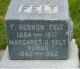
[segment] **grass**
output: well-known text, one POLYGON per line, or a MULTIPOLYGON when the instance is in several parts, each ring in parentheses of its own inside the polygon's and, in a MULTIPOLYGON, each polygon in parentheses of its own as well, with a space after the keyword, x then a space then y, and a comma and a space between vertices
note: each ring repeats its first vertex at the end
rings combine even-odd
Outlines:
POLYGON ((70 15, 74 23, 74 27, 73 36, 75 38, 79 48, 80 48, 80 0, 69 0, 70 11, 70 15))
MULTIPOLYGON (((71 17, 74 23, 74 27, 73 36, 75 38, 79 48, 80 48, 80 0, 69 0, 70 14, 71 17)), ((5 18, 4 20, 6 12, 6 11, 9 4, 10 0, 0 0, 0 49, 5 49, 7 44, 7 42, 5 30, 5 18)))
POLYGON ((5 49, 7 44, 6 34, 5 27, 5 16, 7 9, 7 8, 9 4, 10 0, 0 0, 0 49, 5 49))

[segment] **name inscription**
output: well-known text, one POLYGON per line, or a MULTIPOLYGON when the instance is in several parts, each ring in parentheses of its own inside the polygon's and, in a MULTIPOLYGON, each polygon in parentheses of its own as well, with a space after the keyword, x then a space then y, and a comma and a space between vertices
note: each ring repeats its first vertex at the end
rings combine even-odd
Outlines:
POLYGON ((58 13, 58 7, 57 6, 49 5, 25 5, 21 4, 18 9, 18 12, 21 13, 21 12, 26 13, 58 13))
POLYGON ((65 22, 64 21, 62 22, 56 22, 50 21, 52 22, 48 21, 50 22, 44 21, 31 21, 33 22, 27 21, 28 22, 24 21, 23 23, 13 23, 15 22, 9 23, 7 24, 8 28, 9 36, 9 45, 13 47, 15 47, 15 48, 17 52, 18 53, 14 53, 18 55, 16 56, 23 57, 27 57, 25 58, 29 57, 31 60, 31 58, 38 59, 43 57, 47 58, 52 57, 56 57, 60 56, 60 52, 59 49, 61 49, 65 48, 68 44, 68 36, 66 32, 67 32, 67 26, 65 22))

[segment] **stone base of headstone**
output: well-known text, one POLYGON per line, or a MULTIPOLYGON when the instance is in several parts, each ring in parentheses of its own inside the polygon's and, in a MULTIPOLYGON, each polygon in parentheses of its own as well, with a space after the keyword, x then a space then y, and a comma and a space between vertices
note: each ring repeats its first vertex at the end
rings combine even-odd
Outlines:
POLYGON ((79 66, 79 60, 78 51, 77 44, 76 44, 74 39, 73 39, 70 44, 69 47, 69 52, 68 50, 69 55, 67 60, 11 60, 9 59, 8 48, 6 50, 0 63, 0 67, 3 68, 23 68, 32 69, 36 69, 41 68, 39 69, 44 68, 48 69, 53 68, 78 68, 79 66))

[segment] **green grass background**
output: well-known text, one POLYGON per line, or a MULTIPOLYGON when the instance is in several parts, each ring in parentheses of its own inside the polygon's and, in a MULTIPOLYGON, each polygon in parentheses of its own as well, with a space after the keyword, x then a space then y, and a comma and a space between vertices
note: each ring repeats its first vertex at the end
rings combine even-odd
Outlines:
MULTIPOLYGON (((80 0, 69 0, 70 14, 71 17, 74 23, 74 29, 73 34, 73 38, 75 38, 79 48, 80 48, 80 0)), ((5 18, 4 20, 5 17, 5 13, 6 15, 7 8, 10 2, 10 0, 0 0, 0 49, 5 49, 7 44, 7 41, 5 29, 5 18)))

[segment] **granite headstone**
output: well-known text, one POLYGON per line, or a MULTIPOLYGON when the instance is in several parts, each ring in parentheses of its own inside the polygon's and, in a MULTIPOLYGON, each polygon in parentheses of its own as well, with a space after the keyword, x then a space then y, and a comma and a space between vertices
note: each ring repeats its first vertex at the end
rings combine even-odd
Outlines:
POLYGON ((21 60, 19 59, 34 60, 58 60, 62 59, 63 60, 68 58, 68 47, 70 42, 72 38, 72 24, 71 20, 69 16, 68 4, 68 0, 11 0, 11 2, 8 9, 6 17, 6 26, 7 30, 9 51, 10 59, 16 59, 21 60))

